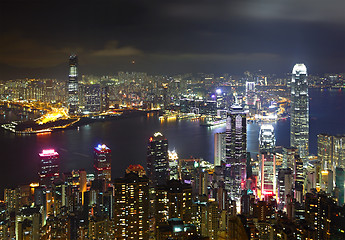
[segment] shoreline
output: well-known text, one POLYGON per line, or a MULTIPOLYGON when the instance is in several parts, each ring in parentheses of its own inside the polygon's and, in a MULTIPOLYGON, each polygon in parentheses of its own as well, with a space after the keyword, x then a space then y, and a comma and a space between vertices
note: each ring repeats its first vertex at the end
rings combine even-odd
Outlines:
POLYGON ((87 117, 80 117, 72 118, 64 120, 59 120, 55 122, 51 122, 46 124, 47 127, 38 129, 33 129, 33 127, 38 127, 39 125, 35 123, 30 123, 30 121, 25 122, 13 121, 9 123, 5 123, 1 125, 1 128, 6 131, 10 132, 16 135, 30 135, 50 133, 77 128, 78 127, 98 122, 103 122, 124 119, 139 116, 141 116, 152 113, 159 114, 159 110, 149 110, 145 111, 137 110, 124 110, 121 114, 107 115, 102 115, 87 117), (26 128, 24 125, 24 130, 15 129, 18 124, 27 124, 29 125, 26 128), (53 125, 59 121, 66 124, 60 125, 53 125))

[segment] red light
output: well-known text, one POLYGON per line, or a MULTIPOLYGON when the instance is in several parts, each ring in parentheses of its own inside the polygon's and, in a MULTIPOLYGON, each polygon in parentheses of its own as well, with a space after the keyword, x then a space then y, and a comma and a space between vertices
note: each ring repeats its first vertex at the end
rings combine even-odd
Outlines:
POLYGON ((245 189, 246 185, 246 182, 242 180, 241 183, 241 189, 245 189))
POLYGON ((263 190, 262 193, 264 195, 274 195, 272 191, 267 191, 263 190))

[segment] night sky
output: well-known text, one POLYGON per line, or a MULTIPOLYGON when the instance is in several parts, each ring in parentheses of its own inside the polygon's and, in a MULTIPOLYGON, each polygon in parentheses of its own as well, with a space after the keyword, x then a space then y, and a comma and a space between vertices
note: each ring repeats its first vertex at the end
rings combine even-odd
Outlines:
POLYGON ((48 77, 66 79, 68 58, 71 53, 78 53, 81 74, 111 74, 120 71, 145 71, 153 74, 160 73, 206 72, 239 74, 246 70, 254 71, 260 69, 268 73, 289 73, 296 62, 303 62, 307 65, 309 73, 345 72, 345 0, 245 0, 239 1, 205 0, 174 0, 149 1, 137 0, 96 0, 92 1, 86 0, 80 1, 0 0, 0 80, 27 77, 48 77))

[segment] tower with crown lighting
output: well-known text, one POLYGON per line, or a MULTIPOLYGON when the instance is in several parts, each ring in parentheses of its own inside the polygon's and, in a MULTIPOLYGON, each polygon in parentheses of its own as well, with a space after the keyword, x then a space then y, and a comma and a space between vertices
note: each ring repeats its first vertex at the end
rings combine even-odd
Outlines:
POLYGON ((100 144, 94 148, 94 165, 95 179, 101 180, 105 180, 107 182, 111 182, 111 149, 104 144, 100 144))

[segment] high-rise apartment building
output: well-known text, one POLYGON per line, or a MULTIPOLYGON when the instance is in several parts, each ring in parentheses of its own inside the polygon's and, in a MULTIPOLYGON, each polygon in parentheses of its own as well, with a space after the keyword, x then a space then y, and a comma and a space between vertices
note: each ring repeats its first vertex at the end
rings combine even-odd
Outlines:
POLYGON ((162 133, 156 132, 149 140, 148 144, 147 155, 147 173, 151 183, 155 186, 156 185, 161 185, 165 184, 168 179, 169 181, 169 170, 168 147, 168 140, 164 137, 162 133))
POLYGON ((316 236, 314 239, 320 240, 324 240, 333 239, 331 235, 331 224, 336 224, 332 220, 332 211, 334 208, 334 200, 330 197, 322 193, 312 194, 314 193, 307 193, 305 197, 305 219, 309 226, 316 232, 316 236))
POLYGON ((68 91, 68 104, 69 114, 74 115, 78 113, 79 98, 78 93, 78 74, 77 69, 78 63, 78 59, 76 55, 71 55, 69 59, 69 72, 68 91))
POLYGON ((105 180, 106 181, 111 182, 111 149, 109 148, 104 144, 99 144, 98 146, 94 148, 94 163, 95 179, 105 180))
POLYGON ((156 188, 155 197, 155 221, 157 224, 168 220, 172 218, 178 218, 182 219, 186 223, 191 223, 192 207, 192 188, 190 184, 181 183, 180 181, 176 180, 169 180, 165 185, 161 185, 156 188))
POLYGON ((83 95, 84 100, 83 102, 84 108, 83 112, 87 114, 90 113, 99 113, 101 110, 101 88, 99 84, 84 84, 86 85, 82 85, 83 95))
POLYGON ((109 108, 109 86, 104 86, 102 87, 101 88, 101 111, 104 112, 108 110, 109 108))
POLYGON ((246 176, 246 149, 247 145, 246 143, 247 139, 246 134, 246 115, 242 108, 239 104, 235 103, 231 108, 230 112, 227 114, 226 129, 226 165, 224 173, 225 183, 225 187, 228 192, 230 199, 236 202, 237 206, 238 212, 240 211, 240 204, 242 188, 245 186, 246 176))
POLYGON ((218 239, 217 235, 219 228, 219 223, 220 215, 219 210, 218 203, 214 201, 208 201, 205 206, 204 205, 201 209, 201 234, 203 237, 207 237, 210 239, 218 239))
POLYGON ((290 146, 298 148, 300 157, 302 158, 304 164, 306 164, 309 153, 309 97, 308 92, 307 71, 307 67, 303 64, 296 64, 293 69, 292 73, 291 90, 291 109, 290 132, 290 146))
POLYGON ((148 223, 149 215, 149 181, 146 175, 140 176, 133 171, 126 174, 124 178, 117 178, 114 182, 114 194, 115 192, 114 209, 115 235, 117 239, 149 239, 148 230, 149 232, 149 221, 148 223))
POLYGON ((40 161, 40 169, 39 174, 40 180, 40 184, 44 186, 49 186, 54 180, 59 178, 59 154, 53 149, 46 149, 39 153, 40 161))

